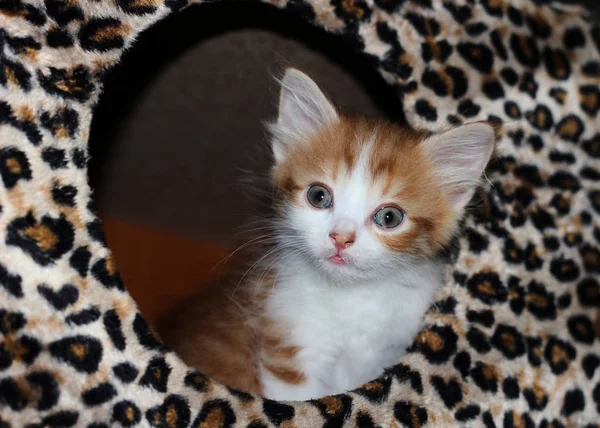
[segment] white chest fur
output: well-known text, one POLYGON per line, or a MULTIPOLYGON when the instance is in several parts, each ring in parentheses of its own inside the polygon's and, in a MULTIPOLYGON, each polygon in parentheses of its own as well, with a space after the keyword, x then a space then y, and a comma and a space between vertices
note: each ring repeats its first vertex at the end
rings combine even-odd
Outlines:
POLYGON ((261 372, 264 396, 284 400, 302 400, 339 393, 355 388, 377 377, 385 367, 392 365, 402 356, 421 326, 423 315, 431 303, 433 294, 441 284, 441 269, 439 263, 427 262, 419 265, 403 274, 374 283, 355 285, 345 287, 331 284, 307 267, 291 265, 280 268, 277 285, 267 301, 266 311, 269 318, 285 326, 289 330, 288 343, 302 348, 297 357, 296 363, 307 378, 301 385, 290 385, 280 381, 265 370, 261 372))

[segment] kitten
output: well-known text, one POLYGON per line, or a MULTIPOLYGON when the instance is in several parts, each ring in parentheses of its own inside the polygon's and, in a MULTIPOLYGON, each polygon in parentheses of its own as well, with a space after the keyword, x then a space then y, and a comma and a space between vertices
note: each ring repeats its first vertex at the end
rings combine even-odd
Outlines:
POLYGON ((341 115, 310 78, 296 69, 288 69, 282 80, 278 118, 270 127, 275 162, 272 171, 275 217, 271 230, 274 242, 251 260, 253 267, 245 278, 226 281, 208 291, 201 299, 178 308, 162 329, 162 335, 187 363, 229 386, 279 400, 304 400, 344 392, 376 378, 386 367, 395 364, 411 344, 442 280, 442 263, 436 256, 457 231, 458 223, 477 186, 495 145, 495 131, 486 123, 469 124, 432 136, 380 120, 341 115))

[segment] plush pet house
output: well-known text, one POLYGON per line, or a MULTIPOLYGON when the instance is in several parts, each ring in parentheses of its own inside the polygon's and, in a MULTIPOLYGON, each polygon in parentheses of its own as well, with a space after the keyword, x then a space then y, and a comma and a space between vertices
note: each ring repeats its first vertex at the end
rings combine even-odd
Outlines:
POLYGON ((338 35, 341 43, 349 43, 378 70, 402 102, 410 125, 433 130, 467 121, 492 119, 506 124, 480 205, 467 219, 447 279, 409 353, 383 376, 347 394, 301 403, 278 403, 226 388, 187 366, 154 335, 122 283, 96 216, 90 209, 91 192, 87 182, 88 141, 92 109, 100 95, 103 77, 144 28, 187 5, 186 0, 0 0, 0 427, 99 427, 116 426, 194 427, 439 426, 533 427, 598 426, 600 419, 600 151, 600 29, 580 7, 544 0, 273 0, 273 5, 338 35))

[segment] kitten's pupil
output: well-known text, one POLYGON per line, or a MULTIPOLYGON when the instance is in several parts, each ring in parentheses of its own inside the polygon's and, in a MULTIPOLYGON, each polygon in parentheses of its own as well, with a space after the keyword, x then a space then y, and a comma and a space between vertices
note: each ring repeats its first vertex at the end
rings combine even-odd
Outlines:
POLYGON ((387 224, 391 223, 394 217, 394 216, 391 212, 387 212, 385 215, 385 219, 384 217, 386 224, 387 224))

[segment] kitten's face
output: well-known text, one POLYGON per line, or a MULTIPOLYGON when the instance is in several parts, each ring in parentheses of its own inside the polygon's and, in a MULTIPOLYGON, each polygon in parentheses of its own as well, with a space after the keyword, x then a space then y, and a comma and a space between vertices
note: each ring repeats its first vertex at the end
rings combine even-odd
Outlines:
MULTIPOLYGON (((491 152, 493 132, 489 126, 480 124, 469 134, 449 137, 459 142, 475 134, 484 139, 481 147, 465 167, 473 177, 449 178, 441 172, 447 159, 438 159, 434 153, 443 141, 430 139, 412 130, 364 118, 349 118, 340 116, 310 79, 296 70, 287 72, 282 82, 282 94, 278 122, 272 127, 275 159, 273 178, 279 212, 284 218, 278 233, 279 244, 290 257, 300 257, 336 282, 351 283, 389 276, 410 266, 416 259, 430 257, 448 242, 491 152)), ((442 155, 448 159, 457 153, 459 160, 447 167, 460 176, 458 169, 467 154, 456 148, 442 155)))

